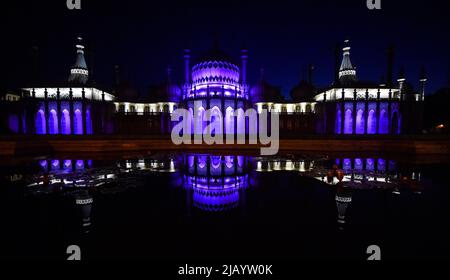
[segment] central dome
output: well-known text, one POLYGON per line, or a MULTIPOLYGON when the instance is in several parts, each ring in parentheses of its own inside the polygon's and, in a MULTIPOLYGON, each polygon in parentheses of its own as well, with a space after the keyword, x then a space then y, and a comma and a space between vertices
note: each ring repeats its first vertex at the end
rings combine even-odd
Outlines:
POLYGON ((240 71, 239 67, 235 64, 229 56, 218 48, 215 47, 200 58, 198 63, 193 66, 192 71, 192 80, 194 85, 200 85, 214 83, 221 83, 229 85, 235 86, 239 84, 240 71))

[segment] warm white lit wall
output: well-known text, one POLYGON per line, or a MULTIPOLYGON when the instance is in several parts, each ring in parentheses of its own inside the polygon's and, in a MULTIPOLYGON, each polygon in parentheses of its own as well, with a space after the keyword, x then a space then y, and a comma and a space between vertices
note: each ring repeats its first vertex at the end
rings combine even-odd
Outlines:
POLYGON ((144 113, 145 107, 148 106, 149 108, 149 112, 163 112, 165 104, 166 106, 167 104, 169 111, 169 113, 173 113, 174 110, 178 103, 170 102, 146 103, 141 103, 119 102, 114 102, 116 110, 116 112, 119 112, 119 109, 120 105, 124 105, 125 109, 125 112, 131 112, 130 107, 134 105, 135 111, 133 112, 140 114, 144 113))
MULTIPOLYGON (((96 88, 84 88, 85 94, 85 98, 89 100, 102 100, 102 92, 105 96, 105 101, 115 101, 115 96, 106 92, 100 90, 96 88)), ((49 98, 57 98, 57 92, 58 88, 38 88, 34 88, 35 94, 35 98, 45 98, 45 90, 47 89, 47 94, 49 98)), ((67 87, 59 88, 60 94, 60 99, 68 99, 71 88, 67 87)), ((73 98, 82 98, 82 94, 83 88, 72 88, 73 98)), ((32 95, 33 88, 24 88, 23 90, 27 91, 32 95)))
MULTIPOLYGON (((333 101, 342 99, 342 88, 333 88, 319 94, 314 97, 314 101, 323 101, 324 97, 325 93, 327 101, 333 101)), ((392 94, 392 98, 396 99, 400 97, 399 88, 380 88, 380 99, 385 100, 389 99, 389 91, 391 90, 392 94)), ((344 88, 344 99, 354 99, 354 94, 355 88, 344 88)), ((357 95, 357 99, 365 99, 367 88, 356 88, 357 95)), ((368 89, 369 95, 369 99, 376 99, 378 90, 377 88, 368 89)))
POLYGON ((262 102, 257 102, 259 103, 255 103, 256 107, 258 113, 261 113, 264 105, 266 105, 270 112, 274 112, 299 113, 305 113, 307 105, 311 105, 311 112, 313 113, 315 112, 315 108, 316 102, 311 102, 289 103, 282 103, 262 102), (282 109, 285 108, 285 110, 282 109))

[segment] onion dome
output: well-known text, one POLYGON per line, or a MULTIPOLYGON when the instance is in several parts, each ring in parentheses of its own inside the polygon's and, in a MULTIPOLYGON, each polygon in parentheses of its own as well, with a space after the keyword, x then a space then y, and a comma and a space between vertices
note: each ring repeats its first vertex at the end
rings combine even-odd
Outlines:
POLYGON ((219 189, 210 189, 194 188, 194 192, 193 196, 194 206, 204 211, 208 211, 215 212, 229 210, 234 208, 238 206, 239 202, 239 188, 219 189))
POLYGON ((171 77, 172 70, 169 66, 167 69, 167 77, 165 82, 157 88, 155 94, 154 92, 154 96, 158 101, 171 102, 179 102, 181 98, 182 92, 181 88, 175 83, 173 81, 171 77))
POLYGON ((352 64, 350 58, 350 46, 348 45, 349 41, 350 40, 346 40, 345 42, 345 46, 343 49, 343 57, 339 71, 339 80, 342 85, 349 85, 357 81, 356 73, 356 69, 352 64))
POLYGON ((240 76, 240 70, 236 63, 226 54, 217 47, 219 46, 215 46, 215 47, 200 58, 198 63, 193 66, 192 71, 192 79, 193 85, 200 85, 209 83, 213 82, 218 82, 234 86, 238 85, 240 76))
POLYGON ((315 87, 305 80, 303 80, 291 90, 290 95, 293 101, 298 102, 311 101, 314 95, 315 91, 315 87))
POLYGON ((118 84, 114 90, 113 89, 113 94, 117 97, 118 101, 128 101, 130 102, 137 101, 139 97, 139 94, 137 89, 133 87, 131 83, 127 80, 122 80, 119 85, 118 84))
POLYGON ((78 36, 78 44, 76 45, 77 51, 76 61, 75 63, 72 67, 70 73, 69 80, 68 78, 69 83, 75 84, 79 84, 84 85, 88 82, 88 78, 89 74, 86 62, 84 56, 84 47, 82 44, 82 38, 78 36))
POLYGON ((253 102, 282 102, 283 98, 281 94, 281 90, 277 87, 271 85, 265 80, 264 75, 264 69, 261 69, 261 76, 260 80, 256 85, 252 87, 250 91, 251 97, 253 102))

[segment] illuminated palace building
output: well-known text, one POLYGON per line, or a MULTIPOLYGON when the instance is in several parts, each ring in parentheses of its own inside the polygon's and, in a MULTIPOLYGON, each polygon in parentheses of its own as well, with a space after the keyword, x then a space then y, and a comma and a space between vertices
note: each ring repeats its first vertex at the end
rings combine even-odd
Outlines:
MULTIPOLYGON (((97 134, 169 134, 174 124, 171 120, 171 115, 176 108, 186 108, 202 117, 206 110, 213 109, 212 119, 219 110, 223 116, 223 131, 214 133, 245 133, 249 123, 240 123, 224 116, 230 110, 254 108, 258 113, 265 109, 272 113, 280 113, 280 135, 301 134, 403 134, 420 132, 422 127, 422 110, 427 78, 421 73, 419 91, 415 91, 401 73, 395 84, 392 80, 392 51, 388 52, 387 80, 382 83, 362 82, 358 80, 356 69, 352 64, 350 58, 350 47, 347 40, 342 51, 342 59, 336 57, 335 78, 330 87, 320 88, 314 86, 312 80, 312 67, 310 67, 308 78, 303 80, 290 91, 291 100, 286 100, 281 93, 280 89, 268 83, 262 70, 258 81, 250 87, 247 76, 248 50, 241 50, 239 64, 221 50, 216 43, 207 54, 197 57, 191 68, 191 59, 196 57, 187 49, 184 53, 184 80, 181 84, 174 81, 171 74, 172 70, 168 68, 166 81, 157 86, 152 86, 148 94, 140 94, 121 78, 120 69, 116 66, 116 85, 110 93, 95 87, 89 76, 89 69, 84 56, 84 47, 79 37, 76 47, 76 61, 71 69, 68 80, 59 85, 31 86, 23 88, 19 91, 2 92, 1 104, 1 129, 3 134, 59 134, 74 135, 97 134)), ((209 122, 198 118, 198 123, 193 125, 199 134, 209 122)))

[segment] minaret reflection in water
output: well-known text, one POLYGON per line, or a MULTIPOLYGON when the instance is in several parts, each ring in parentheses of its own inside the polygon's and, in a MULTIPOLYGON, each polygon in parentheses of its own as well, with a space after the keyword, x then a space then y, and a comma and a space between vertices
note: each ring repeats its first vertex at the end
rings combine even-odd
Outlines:
POLYGON ((184 176, 184 187, 187 193, 187 197, 188 211, 192 200, 194 207, 204 211, 215 212, 229 210, 237 207, 241 203, 246 204, 243 197, 248 185, 249 157, 243 156, 201 155, 203 154, 186 154, 183 156, 184 176))

